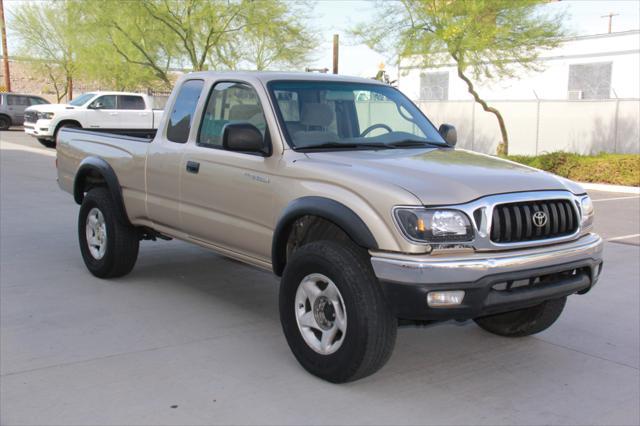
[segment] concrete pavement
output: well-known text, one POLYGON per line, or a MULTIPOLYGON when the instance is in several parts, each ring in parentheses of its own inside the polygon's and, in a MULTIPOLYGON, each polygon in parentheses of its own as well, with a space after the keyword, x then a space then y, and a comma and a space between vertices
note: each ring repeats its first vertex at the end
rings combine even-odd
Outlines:
MULTIPOLYGON (((273 276, 182 242, 143 242, 136 269, 123 279, 97 280, 86 271, 77 246, 76 217, 78 209, 71 197, 57 188, 53 158, 40 152, 1 148, 0 159, 0 421, 3 425, 184 424, 639 424, 640 366, 639 316, 640 250, 633 238, 607 243, 605 268, 599 285, 585 296, 571 296, 561 319, 549 330, 530 338, 506 339, 486 333, 471 323, 449 323, 426 328, 401 328, 392 359, 380 372, 364 380, 344 385, 331 385, 309 375, 295 361, 281 332, 277 311, 277 281, 273 276)), ((628 199, 597 202, 598 228, 608 239, 638 233, 638 202, 628 199)), ((0 140, 39 149, 38 145, 17 132, 0 132, 0 140)), ((594 199, 616 198, 610 194, 594 194, 594 199)))

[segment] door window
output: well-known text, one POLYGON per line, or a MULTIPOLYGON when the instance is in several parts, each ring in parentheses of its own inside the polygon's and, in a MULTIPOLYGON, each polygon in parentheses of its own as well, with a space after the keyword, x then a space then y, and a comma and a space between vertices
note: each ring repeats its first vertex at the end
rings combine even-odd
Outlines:
POLYGON ((167 128, 167 140, 178 143, 185 143, 188 139, 192 123, 195 110, 204 84, 204 80, 188 80, 182 84, 180 90, 174 103, 173 108, 167 128))
POLYGON ((10 95, 7 96, 8 100, 8 105, 24 106, 28 106, 30 105, 28 97, 24 96, 10 95))
POLYGON ((42 98, 34 97, 30 97, 29 100, 30 100, 30 104, 32 105, 49 104, 49 102, 42 98))
POLYGON ((118 98, 118 109, 129 110, 145 110, 145 102, 141 96, 125 95, 119 95, 118 98))
POLYGON ((217 147, 222 147, 222 135, 224 126, 228 123, 249 123, 259 129, 264 137, 266 132, 266 123, 265 118, 258 95, 250 85, 244 83, 230 82, 223 82, 215 85, 210 93, 197 141, 199 145, 217 147))
POLYGON ((116 109, 116 95, 105 95, 99 97, 90 104, 89 108, 95 109, 99 109, 110 110, 116 109))

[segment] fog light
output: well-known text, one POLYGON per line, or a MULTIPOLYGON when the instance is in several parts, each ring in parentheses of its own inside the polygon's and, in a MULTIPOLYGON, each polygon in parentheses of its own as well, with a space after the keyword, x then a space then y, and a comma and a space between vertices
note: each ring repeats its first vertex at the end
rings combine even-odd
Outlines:
POLYGON ((465 291, 437 291, 435 292, 429 292, 427 295, 427 302, 430 307, 447 307, 459 305, 462 303, 464 297, 465 291))

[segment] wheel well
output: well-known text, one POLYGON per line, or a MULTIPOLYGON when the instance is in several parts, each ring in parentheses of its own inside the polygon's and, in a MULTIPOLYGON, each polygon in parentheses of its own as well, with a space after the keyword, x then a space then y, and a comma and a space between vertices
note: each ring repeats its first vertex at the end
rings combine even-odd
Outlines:
POLYGON ((107 186, 106 180, 100 171, 92 168, 87 170, 78 176, 74 187, 74 197, 77 203, 81 204, 85 194, 95 187, 107 186))
POLYGON ((286 241, 282 248, 284 249, 273 266, 277 275, 281 275, 288 260, 293 253, 299 248, 312 242, 325 240, 343 242, 358 246, 349 235, 339 226, 333 222, 325 218, 314 215, 302 215, 292 220, 286 228, 281 241, 286 241))
POLYGON ((10 116, 6 114, 2 113, 0 113, 0 117, 8 119, 10 126, 12 123, 12 121, 10 116))
POLYGON ((57 136, 58 131, 65 125, 75 125, 81 128, 82 128, 82 126, 78 121, 74 120, 64 120, 57 124, 54 134, 54 137, 57 136))

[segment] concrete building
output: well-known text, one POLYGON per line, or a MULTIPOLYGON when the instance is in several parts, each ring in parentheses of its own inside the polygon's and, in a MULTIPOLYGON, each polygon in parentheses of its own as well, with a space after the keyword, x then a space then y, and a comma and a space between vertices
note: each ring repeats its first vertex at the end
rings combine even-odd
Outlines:
MULTIPOLYGON (((498 82, 476 84, 476 88, 483 98, 494 100, 561 99, 577 99, 640 98, 640 30, 613 33, 581 36, 569 38, 557 48, 542 53, 539 60, 540 65, 545 69, 541 72, 523 72, 516 78, 503 80, 498 82)), ((412 64, 412 59, 401 61, 400 68, 399 88, 414 100, 466 100, 471 98, 463 81, 458 78, 454 64, 432 69, 423 69, 412 64)))
MULTIPOLYGON (((510 139, 510 154, 536 155, 544 152, 563 151, 591 154, 601 152, 640 153, 640 29, 616 33, 571 37, 554 50, 542 52, 540 60, 543 70, 538 72, 523 72, 516 78, 487 83, 481 81, 474 84, 480 95, 504 115, 510 139)), ((402 60, 399 67, 399 88, 419 105, 436 124, 451 123, 458 128, 460 147, 493 154, 501 138, 494 115, 485 112, 472 99, 464 82, 458 78, 454 64, 432 69, 421 69, 413 59, 402 60)))

